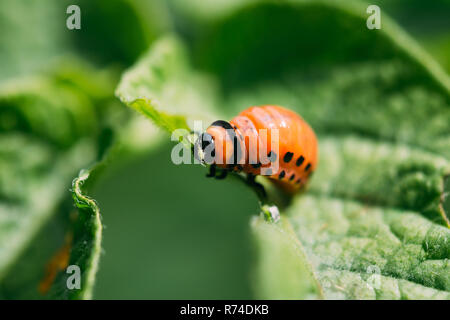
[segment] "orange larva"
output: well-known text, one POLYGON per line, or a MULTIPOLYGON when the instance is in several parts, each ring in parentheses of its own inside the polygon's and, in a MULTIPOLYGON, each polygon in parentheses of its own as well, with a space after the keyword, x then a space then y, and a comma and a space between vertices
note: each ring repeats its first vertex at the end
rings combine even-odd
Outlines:
POLYGON ((298 191, 307 181, 316 168, 318 159, 318 150, 317 139, 313 130, 299 115, 292 111, 279 106, 267 105, 251 107, 245 110, 228 122, 222 120, 214 121, 198 139, 196 145, 201 154, 196 156, 203 161, 211 164, 211 172, 209 176, 215 176, 216 167, 221 168, 223 173, 216 178, 224 178, 228 171, 242 171, 252 177, 261 174, 267 175, 271 180, 285 190, 292 193, 298 191), (207 149, 211 150, 209 162, 204 159, 207 149), (278 148, 273 148, 274 144, 278 148))

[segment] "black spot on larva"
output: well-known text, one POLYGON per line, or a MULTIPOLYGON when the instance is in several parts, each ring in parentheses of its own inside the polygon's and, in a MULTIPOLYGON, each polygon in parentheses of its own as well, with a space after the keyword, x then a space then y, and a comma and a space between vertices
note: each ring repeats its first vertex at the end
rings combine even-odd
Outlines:
POLYGON ((301 181, 300 177, 296 182, 296 184, 299 184, 301 181))
POLYGON ((302 156, 301 156, 297 159, 296 164, 296 166, 301 166, 304 161, 304 157, 302 156))
POLYGON ((290 162, 294 154, 291 152, 286 152, 286 154, 285 154, 283 159, 285 163, 286 163, 290 162))
POLYGON ((277 154, 275 152, 271 151, 270 151, 267 156, 268 156, 268 157, 270 161, 271 162, 275 162, 277 158, 277 154))
POLYGON ((237 165, 237 169, 238 171, 242 171, 243 169, 244 168, 240 165, 237 165))
POLYGON ((286 173, 285 172, 284 170, 280 172, 279 177, 280 180, 284 178, 286 173))
POLYGON ((307 171, 310 169, 311 165, 312 164, 308 163, 305 168, 304 170, 307 171))
POLYGON ((256 163, 258 164, 252 164, 252 167, 256 169, 260 168, 261 167, 261 163, 256 163))
POLYGON ((290 181, 294 180, 295 176, 295 174, 292 174, 289 179, 290 181))

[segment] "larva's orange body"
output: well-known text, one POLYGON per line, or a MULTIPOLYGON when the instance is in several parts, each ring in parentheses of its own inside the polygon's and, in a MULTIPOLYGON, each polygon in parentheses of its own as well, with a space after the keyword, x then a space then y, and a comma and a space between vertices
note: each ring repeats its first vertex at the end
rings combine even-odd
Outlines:
POLYGON ((224 169, 246 172, 251 175, 266 175, 287 192, 294 192, 300 189, 307 181, 312 172, 316 169, 318 158, 318 150, 317 139, 312 129, 299 115, 294 112, 279 106, 266 105, 264 106, 250 107, 242 112, 228 123, 224 121, 215 121, 205 132, 212 138, 214 147, 214 165, 224 169))

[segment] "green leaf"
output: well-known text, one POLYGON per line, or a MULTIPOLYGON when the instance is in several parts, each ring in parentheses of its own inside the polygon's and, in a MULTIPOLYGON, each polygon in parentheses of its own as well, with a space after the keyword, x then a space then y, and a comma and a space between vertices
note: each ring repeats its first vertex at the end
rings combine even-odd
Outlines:
POLYGON ((1 2, 0 10, 0 61, 2 72, 0 79, 0 298, 15 299, 87 299, 91 297, 100 252, 101 228, 98 209, 87 195, 95 179, 85 176, 87 172, 96 177, 107 167, 113 168, 146 151, 158 142, 158 134, 155 129, 124 110, 113 96, 113 85, 117 80, 117 66, 130 63, 144 50, 160 31, 170 27, 165 4, 161 1, 144 2, 129 0, 116 2, 112 5, 106 1, 91 2, 83 1, 79 3, 82 13, 82 29, 75 32, 66 28, 66 8, 73 3, 69 1, 40 4, 20 0, 1 2), (66 283, 68 276, 65 271, 68 264, 77 264, 82 271, 81 290, 68 290, 66 283), (93 68, 76 57, 83 54, 99 64, 114 63, 114 68, 93 68), (75 180, 73 189, 76 209, 70 198, 70 182, 81 168, 92 168, 75 180))
MULTIPOLYGON (((79 169, 88 166, 95 161, 107 142, 100 139, 107 130, 108 118, 98 118, 104 111, 115 109, 112 100, 112 73, 96 72, 78 61, 71 61, 44 75, 20 78, 4 82, 0 89, 0 152, 1 156, 0 175, 0 296, 8 299, 31 298, 60 298, 69 297, 69 291, 65 285, 65 269, 58 264, 64 265, 65 257, 70 254, 72 234, 77 223, 71 222, 70 213, 75 213, 69 197, 70 182, 79 169), (54 279, 64 279, 64 286, 58 290, 51 288, 54 279), (59 256, 51 257, 61 248, 59 256), (50 267, 49 261, 57 266, 50 267), (91 90, 84 90, 86 85, 91 90)), ((89 297, 89 288, 79 292, 76 297, 89 297)), ((90 232, 87 225, 86 229, 77 231, 90 232)))
POLYGON ((436 223, 450 226, 448 214, 443 209, 443 197, 445 193, 444 184, 445 179, 449 176, 450 168, 448 158, 415 148, 387 142, 376 142, 372 139, 349 136, 343 136, 339 138, 324 137, 320 143, 321 151, 321 168, 311 186, 310 191, 317 194, 337 196, 344 199, 355 199, 367 204, 414 210, 436 223))
POLYGON ((306 193, 298 196, 284 209, 280 223, 270 224, 256 217, 251 224, 257 256, 254 275, 255 295, 260 298, 405 299, 449 299, 450 285, 448 260, 450 256, 448 199, 450 164, 450 82, 446 73, 407 35, 382 12, 382 30, 367 30, 366 25, 366 7, 358 3, 341 4, 333 1, 292 1, 233 2, 205 15, 194 2, 188 11, 176 1, 174 7, 192 23, 189 51, 171 37, 160 40, 141 60, 124 75, 116 92, 123 102, 149 117, 158 125, 170 131, 198 118, 196 106, 202 105, 201 111, 231 117, 246 107, 263 104, 280 104, 297 111, 309 122, 318 134, 320 147, 319 167, 306 193), (202 97, 197 105, 188 103, 187 96, 202 97), (210 79, 207 83, 194 83, 197 78, 210 79))
POLYGON ((89 177, 90 171, 82 171, 78 177, 73 180, 72 188, 73 198, 78 209, 78 217, 74 231, 74 237, 69 264, 79 266, 82 271, 81 283, 83 283, 82 291, 75 291, 74 298, 90 299, 92 296, 92 292, 98 267, 101 251, 102 226, 99 207, 96 202, 84 193, 82 186, 89 177))
MULTIPOLYGON (((110 1, 104 0, 93 1, 85 0, 81 0, 76 3, 81 8, 82 20, 82 28, 69 35, 74 40, 76 49, 89 60, 95 59, 101 63, 120 63, 126 65, 132 64, 135 60, 161 32, 166 31, 171 28, 171 22, 169 18, 169 14, 164 1, 160 0, 145 1, 135 0, 116 0, 112 5, 110 1)), ((66 7, 73 3, 66 0, 66 7)))
POLYGON ((66 7, 63 1, 51 2, 37 2, 31 3, 25 0, 19 0, 15 1, 2 1, 0 4, 0 36, 0 62, 2 71, 0 77, 0 82, 12 77, 19 75, 32 74, 37 71, 44 71, 52 62, 52 60, 57 59, 61 54, 68 53, 71 47, 69 30, 65 26, 65 13, 66 7))
POLYGON ((450 234, 446 227, 435 225, 416 213, 381 207, 370 207, 354 201, 344 201, 338 198, 311 196, 307 195, 297 199, 287 211, 282 223, 275 225, 264 222, 259 219, 253 223, 253 230, 258 238, 266 237, 263 241, 259 241, 261 256, 258 272, 261 290, 257 291, 260 298, 276 297, 272 290, 278 288, 278 297, 305 298, 304 287, 293 288, 290 279, 278 275, 275 281, 264 274, 295 274, 303 283, 311 279, 317 279, 316 286, 312 290, 319 297, 334 299, 449 299, 450 280, 448 263, 450 234), (283 253, 278 250, 268 250, 269 242, 271 247, 284 246, 289 242, 292 247, 291 252, 283 253), (311 263, 309 274, 294 267, 301 263, 311 263), (279 264, 286 259, 294 259, 298 257, 295 264, 279 264))
POLYGON ((140 59, 132 68, 125 72, 116 90, 116 94, 123 103, 135 109, 150 119, 157 125, 171 133, 176 129, 189 129, 193 125, 191 120, 210 120, 215 118, 210 114, 216 104, 213 97, 214 87, 205 76, 191 72, 187 60, 187 54, 181 43, 174 37, 167 37, 154 44, 149 52, 140 59), (200 89, 205 90, 200 94, 200 89))

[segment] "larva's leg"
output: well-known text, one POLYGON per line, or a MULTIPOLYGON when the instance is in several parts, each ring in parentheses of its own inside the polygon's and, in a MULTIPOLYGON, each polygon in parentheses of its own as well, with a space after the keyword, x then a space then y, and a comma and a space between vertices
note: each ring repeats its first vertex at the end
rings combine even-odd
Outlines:
POLYGON ((215 177, 216 173, 216 166, 217 165, 214 164, 210 165, 209 169, 209 173, 205 176, 208 177, 215 177))
POLYGON ((220 180, 226 178, 227 174, 228 174, 228 170, 224 169, 223 168, 218 176, 215 176, 217 177, 215 178, 220 180))
POLYGON ((261 201, 263 201, 267 199, 267 195, 265 189, 263 185, 255 181, 256 176, 252 174, 248 174, 247 177, 247 181, 250 186, 254 188, 254 189, 261 201))

